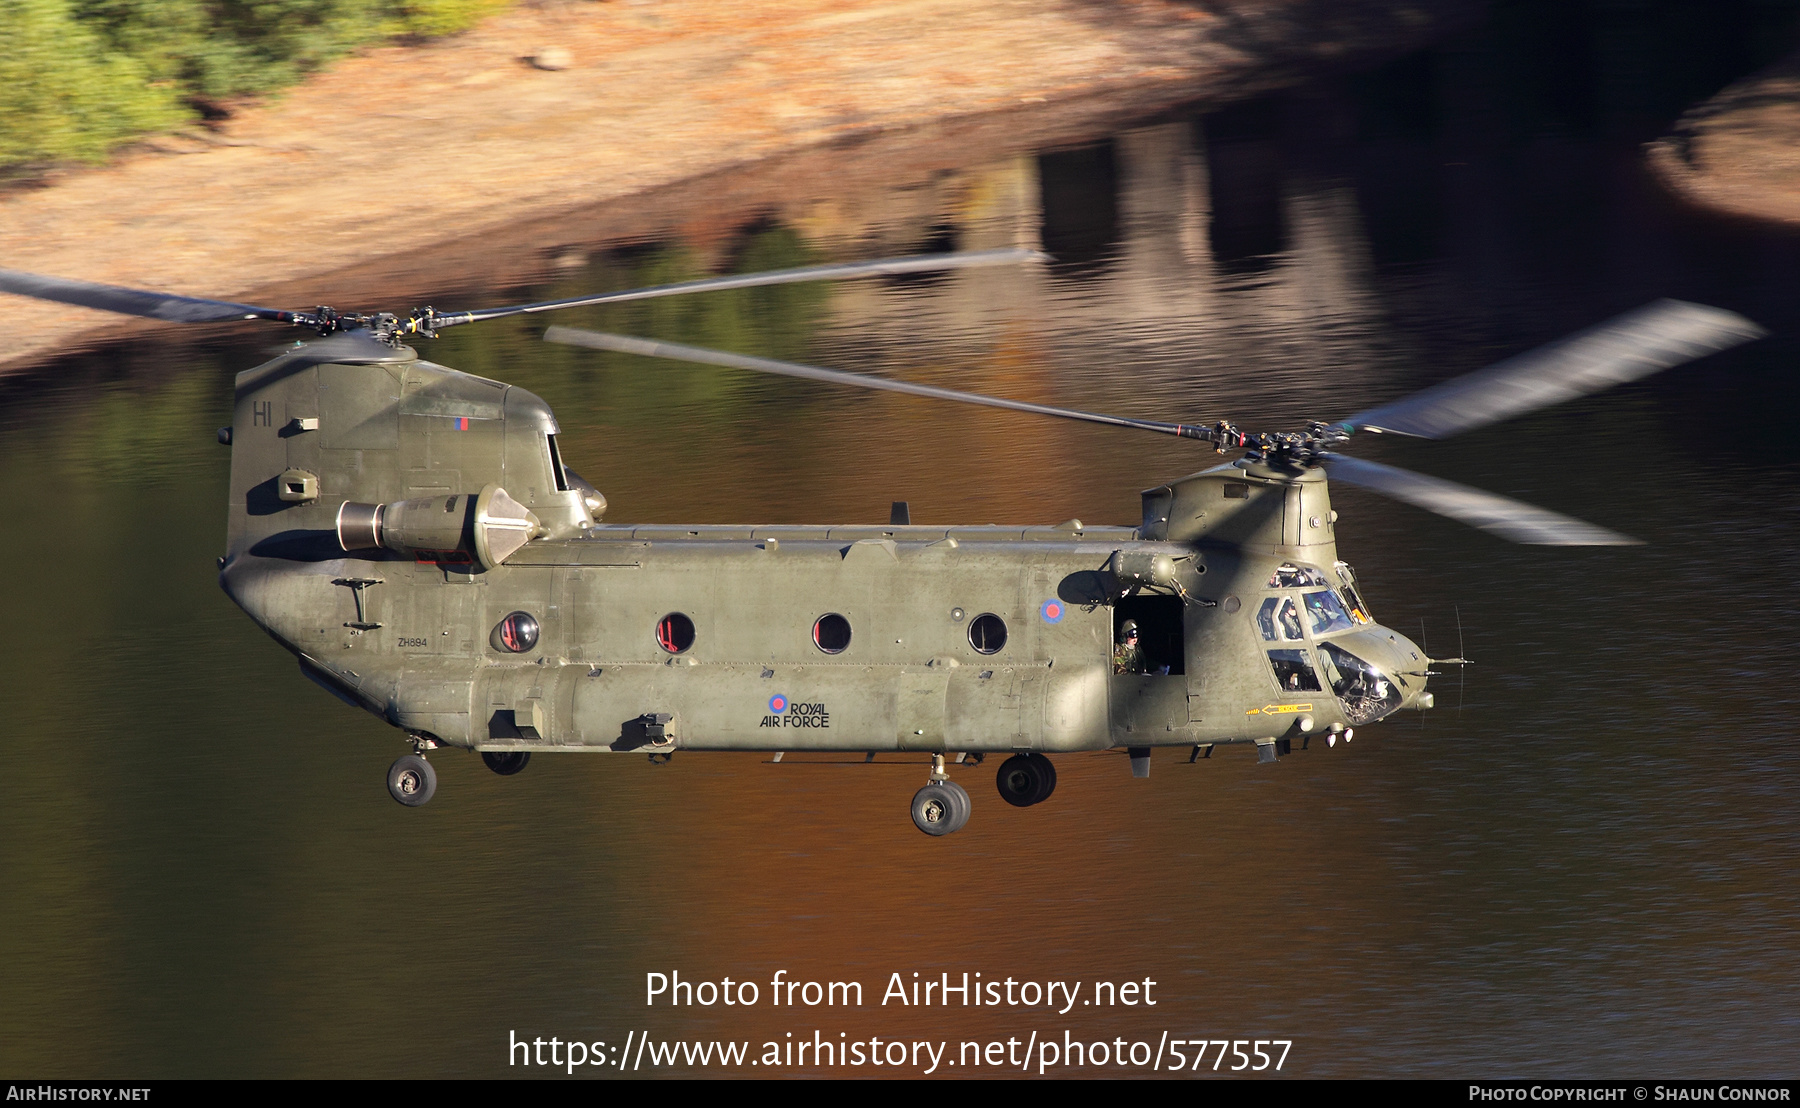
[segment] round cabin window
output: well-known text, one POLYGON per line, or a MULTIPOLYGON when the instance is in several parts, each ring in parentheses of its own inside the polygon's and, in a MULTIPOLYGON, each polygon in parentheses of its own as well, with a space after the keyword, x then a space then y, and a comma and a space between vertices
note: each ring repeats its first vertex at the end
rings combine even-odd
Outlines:
POLYGON ((694 625, 691 619, 682 613, 677 612, 666 615, 658 622, 656 630, 657 640, 662 649, 671 654, 679 654, 688 650, 694 643, 696 634, 694 625))
POLYGON ((1007 630, 1004 622, 998 615, 986 613, 976 617, 971 623, 969 629, 969 640, 974 649, 981 654, 988 655, 997 653, 1005 646, 1007 639, 1007 630))
POLYGON ((521 611, 515 611, 506 616, 495 627, 490 637, 491 643, 496 650, 511 653, 523 653, 531 651, 539 642, 540 628, 539 623, 531 614, 521 611))
POLYGON ((847 618, 840 614, 832 613, 821 616, 814 624, 812 633, 815 644, 823 653, 834 655, 842 653, 850 645, 852 634, 851 626, 847 618))

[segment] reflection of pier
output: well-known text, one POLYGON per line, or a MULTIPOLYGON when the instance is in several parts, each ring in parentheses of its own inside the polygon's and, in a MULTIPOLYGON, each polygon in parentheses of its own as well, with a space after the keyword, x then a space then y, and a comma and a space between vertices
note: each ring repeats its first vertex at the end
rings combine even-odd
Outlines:
MULTIPOLYGON (((1167 418, 1226 416, 1221 401, 1325 416, 1325 391, 1367 381, 1388 359, 1355 195, 1346 184, 1257 173, 1251 181, 1224 180, 1227 189, 1274 189, 1273 201, 1250 212, 1262 225, 1246 227, 1243 208, 1230 214, 1237 226, 1221 228, 1211 200, 1220 183, 1220 165, 1210 166, 1199 128, 1180 120, 1125 132, 1074 163, 1081 181, 1056 180, 1060 155, 1015 158, 952 173, 856 205, 828 202, 794 214, 793 224, 826 243, 873 240, 896 250, 938 237, 969 249, 1017 244, 1049 247, 1058 257, 1048 266, 966 272, 905 288, 865 285, 835 290, 828 339, 839 362, 867 368, 871 346, 916 367, 961 352, 954 370, 968 370, 967 349, 1000 343, 1046 369, 1070 402, 1144 409, 1144 385, 1154 383, 1167 418), (1263 256, 1220 257, 1218 241, 1266 241, 1274 251, 1263 256)), ((1258 166, 1268 159, 1227 157, 1217 162, 1258 166)))

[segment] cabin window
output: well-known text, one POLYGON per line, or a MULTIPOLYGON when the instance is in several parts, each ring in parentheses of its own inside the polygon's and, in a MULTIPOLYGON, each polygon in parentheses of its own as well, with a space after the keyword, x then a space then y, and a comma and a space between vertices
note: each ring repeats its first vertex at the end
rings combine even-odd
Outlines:
POLYGON ((1332 591, 1305 592, 1302 597, 1310 623, 1312 633, 1316 636, 1351 629, 1353 624, 1338 598, 1332 591))
POLYGON ((1266 598, 1257 614, 1258 625, 1264 641, 1301 641, 1303 637, 1298 611, 1292 599, 1277 597, 1266 598))
POLYGON ((556 435, 552 434, 546 436, 551 465, 551 469, 556 490, 566 492, 571 489, 560 454, 556 435))
POLYGON ((1003 619, 992 613, 984 613, 976 617, 971 623, 969 629, 969 640, 972 646, 978 653, 989 655, 997 653, 1005 646, 1007 639, 1007 629, 1003 619))
POLYGON ((1341 591, 1351 618, 1360 624, 1370 624, 1374 620, 1360 594, 1353 571, 1347 563, 1337 562, 1334 568, 1341 584, 1341 591))
POLYGON ((489 637, 495 649, 510 653, 525 653, 533 649, 539 641, 540 629, 538 622, 530 613, 515 610, 498 623, 489 637))
POLYGON ((1287 563, 1283 563, 1272 574, 1267 587, 1278 588, 1322 587, 1328 584, 1323 573, 1315 568, 1287 563))
POLYGON ((696 635, 694 624, 685 614, 676 612, 665 615, 656 626, 657 640, 662 649, 671 654, 680 654, 688 650, 693 645, 696 635))
POLYGON ((1280 649, 1267 652, 1278 684, 1284 692, 1323 691, 1310 660, 1309 651, 1302 649, 1280 649))
POLYGON ((1380 718, 1398 709, 1402 697, 1392 682, 1372 665, 1343 649, 1332 644, 1321 644, 1321 661, 1335 694, 1343 704, 1347 720, 1353 725, 1360 725, 1380 718))
POLYGON ((820 616, 815 622, 812 633, 815 644, 822 652, 833 655, 840 654, 850 645, 852 633, 851 626, 847 618, 840 614, 833 613, 820 616))

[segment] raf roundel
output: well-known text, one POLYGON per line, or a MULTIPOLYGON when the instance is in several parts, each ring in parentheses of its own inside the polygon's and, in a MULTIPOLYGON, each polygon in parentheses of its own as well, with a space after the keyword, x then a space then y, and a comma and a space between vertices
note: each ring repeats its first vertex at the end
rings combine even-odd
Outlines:
POLYGON ((1063 603, 1055 598, 1046 601, 1041 605, 1040 612, 1045 622, 1053 624, 1060 623, 1066 614, 1066 609, 1063 603))
POLYGON ((784 695, 778 694, 771 697, 768 704, 770 712, 777 714, 783 713, 788 705, 787 699, 784 695))

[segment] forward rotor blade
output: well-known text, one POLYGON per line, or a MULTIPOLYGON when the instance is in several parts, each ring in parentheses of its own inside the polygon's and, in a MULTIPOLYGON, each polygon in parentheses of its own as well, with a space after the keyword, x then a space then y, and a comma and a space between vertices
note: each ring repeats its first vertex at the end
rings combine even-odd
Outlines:
POLYGON ((549 328, 543 336, 547 341, 644 356, 688 361, 864 388, 873 389, 1168 434, 1211 441, 1216 437, 1213 428, 1126 418, 1000 398, 966 392, 683 345, 557 326, 549 328))
POLYGON ((293 322, 296 313, 240 303, 183 296, 0 269, 0 291, 95 309, 174 322, 195 323, 245 319, 264 319, 285 322, 293 322))
POLYGON ((1437 439, 1628 382, 1765 335, 1766 330, 1737 314, 1712 307, 1665 299, 1632 311, 1577 334, 1344 420, 1352 428, 1437 439))
POLYGON ((1048 258, 1042 252, 1024 249, 998 249, 981 251, 911 256, 863 262, 843 263, 693 280, 683 282, 538 303, 433 315, 432 327, 450 326, 507 316, 692 293, 820 280, 840 280, 865 277, 1023 263, 1048 258))
POLYGON ((1639 540, 1536 506, 1449 481, 1348 456, 1330 453, 1323 459, 1332 478, 1375 491, 1517 543, 1545 545, 1593 546, 1604 545, 1640 545, 1639 540))

